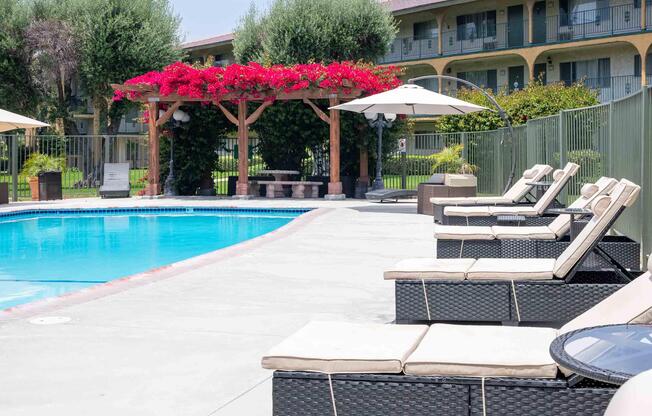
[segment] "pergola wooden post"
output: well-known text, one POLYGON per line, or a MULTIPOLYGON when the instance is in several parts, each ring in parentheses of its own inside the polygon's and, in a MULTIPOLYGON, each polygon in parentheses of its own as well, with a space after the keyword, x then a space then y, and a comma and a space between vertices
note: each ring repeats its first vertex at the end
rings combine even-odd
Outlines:
POLYGON ((159 150, 159 142, 160 138, 159 129, 157 125, 158 117, 158 102, 153 99, 148 102, 148 129, 149 151, 148 185, 146 188, 146 195, 153 196, 160 194, 161 190, 159 181, 160 177, 159 150))
MULTIPOLYGON (((344 195, 342 192, 342 184, 340 178, 340 115, 339 110, 330 109, 330 132, 329 136, 330 146, 330 180, 328 186, 328 194, 324 197, 327 199, 344 199, 344 195)), ((337 95, 331 94, 329 97, 329 105, 332 107, 339 105, 339 99, 337 95)))
POLYGON ((259 92, 254 96, 246 94, 231 94, 221 97, 217 101, 210 97, 184 97, 173 93, 162 97, 156 88, 146 85, 128 85, 112 84, 113 89, 125 92, 136 92, 139 96, 133 100, 147 103, 149 116, 149 172, 148 177, 149 183, 146 189, 146 194, 152 196, 160 194, 161 188, 159 181, 160 172, 159 157, 159 145, 160 127, 171 118, 174 112, 184 103, 213 102, 224 114, 228 120, 238 127, 238 144, 239 148, 238 167, 238 179, 236 189, 236 196, 245 197, 249 196, 248 165, 249 128, 262 114, 265 109, 272 104, 272 97, 276 100, 302 100, 312 108, 320 119, 329 124, 330 138, 330 180, 328 187, 327 199, 344 199, 340 177, 340 111, 331 109, 328 115, 316 106, 310 99, 328 99, 331 107, 338 105, 342 99, 349 100, 359 97, 362 91, 355 89, 347 89, 346 92, 330 93, 324 89, 312 89, 301 91, 285 92, 264 94, 259 92), (237 117, 224 107, 220 102, 231 102, 238 101, 238 112, 237 117), (247 103, 251 101, 263 102, 252 114, 247 115, 247 103), (159 107, 160 102, 171 104, 165 113, 158 117, 159 107))
POLYGON ((248 172, 248 161, 249 133, 247 122, 247 102, 243 100, 238 103, 238 144, 239 148, 238 165, 238 179, 236 187, 236 196, 245 196, 249 195, 248 172))

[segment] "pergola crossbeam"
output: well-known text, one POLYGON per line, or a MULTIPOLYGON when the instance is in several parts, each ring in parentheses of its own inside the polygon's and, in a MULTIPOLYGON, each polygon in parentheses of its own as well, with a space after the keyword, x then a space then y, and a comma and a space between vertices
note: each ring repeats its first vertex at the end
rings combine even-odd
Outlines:
POLYGON ((309 99, 304 97, 303 102, 308 105, 309 105, 320 119, 330 125, 331 121, 330 117, 327 115, 317 106, 309 99))
POLYGON ((166 123, 171 118, 174 113, 174 112, 178 110, 182 104, 182 101, 177 101, 171 105, 165 112, 164 114, 159 117, 158 118, 156 122, 156 126, 159 127, 166 123))

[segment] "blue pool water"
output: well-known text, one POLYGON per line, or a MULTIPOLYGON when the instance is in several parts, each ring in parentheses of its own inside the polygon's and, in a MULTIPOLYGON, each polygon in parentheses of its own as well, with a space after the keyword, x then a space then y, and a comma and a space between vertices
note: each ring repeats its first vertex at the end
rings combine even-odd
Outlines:
POLYGON ((272 231, 288 223, 305 211, 297 210, 249 210, 197 208, 160 209, 78 210, 36 211, 18 214, 0 214, 0 310, 39 299, 55 296, 176 262, 235 244, 272 231))

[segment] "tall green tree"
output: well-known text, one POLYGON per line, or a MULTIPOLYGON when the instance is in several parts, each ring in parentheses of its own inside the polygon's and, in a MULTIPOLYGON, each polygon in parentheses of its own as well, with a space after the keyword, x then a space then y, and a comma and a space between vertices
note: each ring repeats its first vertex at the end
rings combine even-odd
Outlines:
POLYGON ((244 63, 251 61, 285 64, 306 63, 312 61, 321 61, 326 62, 352 60, 372 61, 385 54, 389 45, 397 32, 395 21, 389 11, 373 0, 276 0, 264 14, 252 7, 242 20, 235 34, 234 51, 237 60, 244 63))
POLYGON ((30 57, 23 34, 29 22, 29 12, 19 0, 0 0, 0 99, 1 107, 8 110, 36 116, 35 108, 39 97, 39 92, 34 84, 30 73, 26 70, 30 63, 30 57))
MULTIPOLYGON (((274 64, 288 65, 311 62, 356 61, 375 61, 386 53, 397 31, 397 26, 390 12, 375 0, 276 0, 264 12, 252 7, 243 18, 235 32, 234 53, 239 63, 255 61, 265 65, 274 64)), ((270 106, 252 127, 259 134, 261 154, 266 163, 272 167, 298 169, 301 160, 307 156, 310 148, 317 153, 328 144, 328 128, 304 103, 294 101, 270 106)), ((373 130, 368 127, 362 115, 343 113, 341 125, 342 157, 341 169, 344 175, 357 176, 359 165, 357 161, 360 146, 367 147, 373 156, 376 138, 373 130)), ((402 132, 404 124, 398 122, 396 127, 388 132, 387 142, 389 150, 393 144, 392 133, 402 132)), ((328 102, 316 102, 324 110, 328 107, 328 102)))
POLYGON ((81 59, 79 67, 81 79, 86 92, 92 99, 94 107, 101 113, 101 120, 108 120, 107 132, 116 133, 120 119, 129 109, 129 103, 123 102, 112 105, 111 98, 113 93, 110 83, 119 83, 148 71, 157 70, 181 58, 179 31, 180 18, 173 13, 168 0, 78 0, 83 5, 84 13, 78 19, 78 29, 81 59))

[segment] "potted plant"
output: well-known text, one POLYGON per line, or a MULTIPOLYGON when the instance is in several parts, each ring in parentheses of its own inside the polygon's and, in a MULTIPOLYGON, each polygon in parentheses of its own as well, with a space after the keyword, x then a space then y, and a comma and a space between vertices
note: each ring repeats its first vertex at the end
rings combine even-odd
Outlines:
POLYGON ((474 174, 478 169, 478 167, 468 162, 462 155, 464 146, 460 144, 443 148, 442 151, 431 156, 433 161, 432 169, 433 173, 445 173, 444 184, 449 186, 466 187, 470 186, 475 187, 477 184, 477 179, 474 174))
POLYGON ((65 167, 65 157, 54 157, 39 153, 32 153, 28 159, 24 163, 21 173, 22 176, 28 177, 32 200, 47 200, 62 199, 61 173, 65 167))

